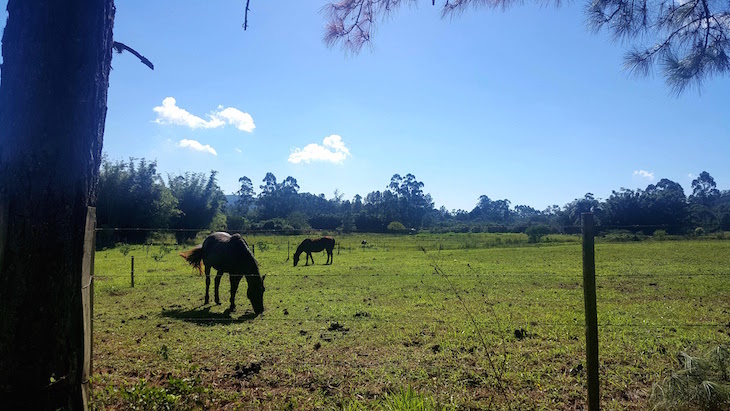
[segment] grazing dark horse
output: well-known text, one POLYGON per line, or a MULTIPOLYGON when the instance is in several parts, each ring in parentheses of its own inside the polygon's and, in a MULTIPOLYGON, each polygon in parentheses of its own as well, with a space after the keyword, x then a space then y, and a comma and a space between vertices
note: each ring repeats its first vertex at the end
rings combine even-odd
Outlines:
POLYGON ((299 260, 301 253, 306 252, 306 257, 305 266, 308 265, 309 259, 311 259, 313 264, 315 263, 311 254, 313 252, 320 252, 326 249, 328 258, 326 264, 332 264, 333 260, 333 251, 335 244, 335 240, 331 237, 322 237, 317 239, 305 239, 298 247, 293 257, 294 266, 296 266, 299 260))
POLYGON ((179 253, 187 262, 202 273, 204 267, 206 280, 205 304, 209 303, 210 269, 214 268, 218 271, 215 280, 215 304, 220 304, 219 293, 219 286, 221 278, 224 273, 229 273, 231 287, 230 306, 230 312, 235 311, 235 296, 241 277, 245 277, 248 283, 247 296, 251 302, 255 313, 260 315, 264 310, 263 300, 265 275, 261 277, 259 271, 259 267, 246 242, 239 234, 230 235, 224 232, 216 232, 208 236, 203 243, 188 251, 179 253))

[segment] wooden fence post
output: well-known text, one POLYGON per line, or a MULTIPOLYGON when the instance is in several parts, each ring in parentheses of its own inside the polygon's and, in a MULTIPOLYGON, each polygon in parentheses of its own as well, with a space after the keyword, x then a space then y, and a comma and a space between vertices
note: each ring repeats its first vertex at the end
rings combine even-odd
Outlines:
POLYGON ((287 260, 285 261, 289 261, 290 259, 290 242, 288 239, 287 244, 287 260))
POLYGON ((583 281, 585 312, 586 336, 586 354, 588 385, 588 411, 598 411, 600 406, 599 383, 598 337, 596 295, 595 268, 594 231, 594 218, 593 213, 582 213, 582 233, 583 241, 582 246, 583 268, 583 281))
POLYGON ((83 343, 83 363, 81 387, 83 403, 83 409, 88 410, 91 393, 89 380, 92 374, 93 358, 92 343, 93 345, 93 281, 95 252, 96 228, 96 211, 95 207, 88 207, 87 211, 82 262, 82 306, 84 334, 83 343))
POLYGON ((131 288, 134 288, 134 256, 131 256, 131 288))

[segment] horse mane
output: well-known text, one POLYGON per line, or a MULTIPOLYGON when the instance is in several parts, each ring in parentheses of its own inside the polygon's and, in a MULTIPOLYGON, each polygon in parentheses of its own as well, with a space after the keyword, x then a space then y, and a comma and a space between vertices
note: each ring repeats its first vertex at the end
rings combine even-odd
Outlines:
POLYGON ((231 238, 229 242, 233 244, 236 244, 238 248, 242 248, 245 256, 248 263, 252 263, 255 274, 260 275, 260 271, 258 262, 251 251, 249 246, 245 239, 239 234, 234 234, 231 238))

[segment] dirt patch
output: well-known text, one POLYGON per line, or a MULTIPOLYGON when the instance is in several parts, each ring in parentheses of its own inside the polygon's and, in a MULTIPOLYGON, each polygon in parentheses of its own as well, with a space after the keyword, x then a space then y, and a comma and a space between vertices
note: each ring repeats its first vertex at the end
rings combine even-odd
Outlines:
POLYGON ((235 378, 240 379, 246 379, 260 372, 262 367, 260 363, 256 362, 253 362, 246 365, 241 365, 238 362, 234 368, 234 373, 231 375, 235 378))

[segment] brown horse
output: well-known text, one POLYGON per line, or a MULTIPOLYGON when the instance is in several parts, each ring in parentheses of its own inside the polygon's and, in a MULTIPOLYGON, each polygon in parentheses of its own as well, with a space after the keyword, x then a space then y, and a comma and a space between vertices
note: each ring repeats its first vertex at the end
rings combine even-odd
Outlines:
POLYGON ((246 242, 239 234, 231 235, 224 232, 217 232, 208 236, 203 243, 188 251, 179 253, 188 263, 199 270, 201 275, 204 267, 206 279, 205 305, 209 303, 210 269, 214 268, 218 271, 215 280, 215 303, 220 305, 219 292, 219 286, 221 278, 224 273, 229 273, 231 287, 230 306, 230 312, 235 311, 235 297, 241 277, 245 277, 248 283, 247 296, 251 302, 255 313, 259 314, 264 311, 263 300, 265 274, 262 278, 259 272, 259 267, 246 242))
POLYGON ((326 249, 328 258, 326 264, 332 264, 333 260, 333 251, 335 244, 335 240, 331 237, 323 237, 316 239, 305 239, 298 247, 293 257, 293 265, 296 266, 302 252, 306 253, 305 267, 311 258, 313 264, 315 263, 311 254, 313 252, 320 252, 326 249))

